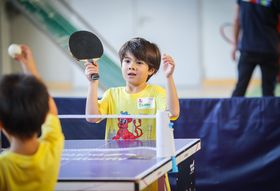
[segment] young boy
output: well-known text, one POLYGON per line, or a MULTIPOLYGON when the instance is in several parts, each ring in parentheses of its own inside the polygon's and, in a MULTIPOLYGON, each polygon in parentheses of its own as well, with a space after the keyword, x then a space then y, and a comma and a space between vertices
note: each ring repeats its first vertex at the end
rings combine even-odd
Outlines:
MULTIPOLYGON (((159 70, 161 61, 161 55, 159 49, 156 44, 150 42, 142 38, 134 38, 124 44, 119 51, 119 55, 121 64, 122 75, 126 82, 126 87, 109 88, 104 94, 101 100, 98 101, 97 88, 98 90, 98 80, 91 80, 90 76, 94 73, 98 73, 98 65, 96 64, 86 63, 85 73, 90 82, 88 92, 86 106, 86 114, 131 114, 135 115, 140 114, 156 114, 157 110, 166 110, 170 112, 171 119, 177 119, 180 111, 179 106, 179 102, 173 78, 175 63, 170 56, 164 54, 162 59, 163 63, 163 69, 167 82, 166 91, 160 86, 148 84, 148 80, 159 70)), ((119 119, 117 120, 107 119, 105 139, 112 139, 116 140, 123 139, 152 140, 156 140, 155 122, 154 120, 128 119, 119 119)), ((88 122, 97 122, 99 119, 88 118, 88 122)), ((149 187, 149 190, 158 190, 154 187, 149 187)))
POLYGON ((12 74, 1 77, 0 82, 0 129, 6 136, 10 143, 10 148, 0 154, 0 191, 11 190, 33 191, 42 190, 54 191, 59 171, 61 155, 64 143, 64 138, 59 120, 57 116, 57 109, 53 99, 49 95, 46 87, 41 80, 36 68, 34 60, 30 49, 26 45, 21 45, 22 54, 16 56, 16 60, 20 62, 25 74, 12 74), (41 133, 40 139, 37 137, 41 133))

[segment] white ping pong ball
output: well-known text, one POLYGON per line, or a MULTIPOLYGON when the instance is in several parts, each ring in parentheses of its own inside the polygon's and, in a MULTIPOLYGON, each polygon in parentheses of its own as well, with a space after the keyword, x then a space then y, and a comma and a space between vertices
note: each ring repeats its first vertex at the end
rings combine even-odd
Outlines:
POLYGON ((15 44, 11 44, 8 49, 9 56, 10 55, 13 59, 17 54, 21 54, 22 52, 21 47, 19 45, 15 44))

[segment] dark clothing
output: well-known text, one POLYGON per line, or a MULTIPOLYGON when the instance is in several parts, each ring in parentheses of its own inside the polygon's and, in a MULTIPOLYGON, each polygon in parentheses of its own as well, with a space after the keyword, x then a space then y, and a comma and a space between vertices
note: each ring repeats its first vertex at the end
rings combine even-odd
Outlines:
POLYGON ((238 66, 238 81, 234 90, 231 96, 244 96, 253 72, 256 66, 260 66, 262 75, 262 92, 263 96, 274 96, 274 92, 276 84, 276 79, 278 72, 278 60, 279 52, 278 48, 279 44, 279 38, 277 30, 278 16, 280 12, 280 0, 237 0, 240 10, 239 14, 240 22, 240 33, 241 37, 237 48, 240 50, 240 56, 238 66))
POLYGON ((274 54, 265 54, 250 52, 243 52, 245 51, 241 52, 241 53, 238 65, 238 81, 236 87, 236 88, 233 92, 232 96, 244 96, 249 83, 253 72, 256 66, 259 65, 261 70, 262 76, 262 95, 265 96, 274 96, 274 91, 276 83, 276 77, 278 73, 278 56, 274 54))
POLYGON ((250 2, 242 0, 237 0, 240 7, 240 23, 242 35, 241 40, 238 47, 240 51, 246 51, 268 53, 278 53, 278 42, 279 38, 277 29, 278 19, 278 14, 280 11, 279 0, 275 0, 273 1, 269 0, 263 1, 258 1, 261 3, 252 3, 258 0, 250 2), (262 5, 261 2, 265 2, 262 5))

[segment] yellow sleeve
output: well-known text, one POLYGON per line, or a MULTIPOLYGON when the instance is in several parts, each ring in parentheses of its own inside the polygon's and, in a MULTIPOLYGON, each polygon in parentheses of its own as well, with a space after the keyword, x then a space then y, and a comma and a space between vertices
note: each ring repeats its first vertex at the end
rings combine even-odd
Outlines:
MULTIPOLYGON (((4 176, 3 178, 4 174, 3 175, 4 170, 2 169, 2 165, 0 165, 0 172, 1 170, 0 177, 0 190, 5 190, 4 183, 4 176)), ((1 159, 0 161, 1 163, 1 159)))
POLYGON ((108 114, 109 107, 111 98, 111 89, 109 89, 105 91, 102 98, 100 99, 102 100, 98 100, 98 106, 100 114, 108 114))
POLYGON ((40 138, 41 141, 46 141, 54 143, 59 142, 61 142, 63 139, 64 141, 64 135, 63 135, 61 126, 60 122, 58 118, 58 116, 52 114, 48 114, 45 122, 42 126, 42 134, 40 138))

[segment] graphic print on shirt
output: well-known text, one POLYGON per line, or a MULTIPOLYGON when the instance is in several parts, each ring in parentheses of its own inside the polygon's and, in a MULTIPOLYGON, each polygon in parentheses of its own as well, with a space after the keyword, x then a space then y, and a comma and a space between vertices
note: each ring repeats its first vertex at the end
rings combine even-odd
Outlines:
MULTIPOLYGON (((142 122, 142 120, 141 119, 123 118, 118 118, 118 130, 116 134, 112 139, 115 140, 123 139, 122 140, 136 139, 142 136, 143 134, 143 132, 141 128, 142 122), (129 124, 132 123, 133 123, 134 128, 134 132, 129 131, 129 124)), ((121 112, 122 115, 129 115, 128 112, 121 112)))
POLYGON ((261 5, 266 7, 270 7, 271 3, 272 0, 242 0, 245 2, 256 4, 261 5))

